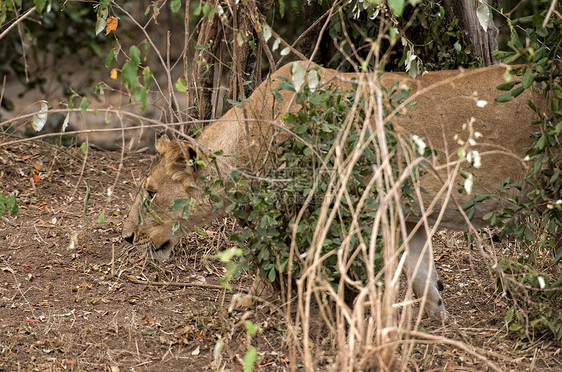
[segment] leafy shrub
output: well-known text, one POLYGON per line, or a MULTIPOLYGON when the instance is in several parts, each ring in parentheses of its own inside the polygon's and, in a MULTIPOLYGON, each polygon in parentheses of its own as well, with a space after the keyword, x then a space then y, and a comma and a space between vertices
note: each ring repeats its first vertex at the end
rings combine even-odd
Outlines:
MULTIPOLYGON (((531 16, 522 17, 509 22, 512 34, 508 43, 509 51, 497 51, 494 56, 508 64, 523 59, 530 64, 515 69, 520 78, 498 86, 506 92, 495 99, 499 102, 504 102, 516 97, 526 89, 535 89, 548 99, 548 107, 537 107, 530 101, 529 105, 537 114, 537 118, 533 123, 537 130, 531 135, 535 142, 526 152, 531 168, 525 179, 525 184, 515 184, 506 179, 500 187, 506 191, 515 188, 519 192, 523 190, 524 194, 511 199, 513 207, 490 213, 485 216, 492 224, 502 227, 501 235, 511 234, 531 248, 529 252, 515 261, 504 261, 500 263, 513 282, 503 281, 501 289, 509 292, 518 306, 512 308, 506 317, 511 329, 521 331, 528 337, 527 324, 536 332, 551 332, 558 340, 562 340, 562 318, 560 314, 560 303, 562 299, 562 274, 555 278, 553 273, 537 273, 534 257, 536 247, 547 247, 552 251, 554 265, 559 264, 562 259, 562 90, 560 79, 562 72, 562 61, 560 57, 560 41, 562 37, 562 20, 558 17, 551 17, 543 24, 551 1, 540 1, 538 4, 542 10, 531 16)), ((559 4, 556 11, 562 11, 559 4)))
MULTIPOLYGON (((339 52, 334 54, 331 61, 325 65, 333 68, 350 67, 347 63, 352 60, 359 65, 363 62, 359 57, 369 61, 370 48, 361 48, 357 46, 368 45, 374 40, 382 44, 381 50, 387 50, 381 57, 387 71, 412 71, 413 74, 425 71, 452 69, 460 67, 470 68, 482 66, 482 61, 471 56, 473 45, 463 46, 463 31, 459 26, 458 18, 451 21, 446 16, 445 8, 437 1, 410 2, 413 6, 404 1, 402 10, 398 11, 392 6, 401 2, 389 2, 389 9, 384 10, 379 2, 366 2, 346 2, 342 7, 341 16, 336 16, 331 19, 328 31, 330 37, 339 48, 339 52), (388 30, 388 34, 379 39, 381 28, 388 30), (391 25, 381 26, 381 18, 385 22, 390 21, 391 25)), ((332 2, 321 1, 327 9, 332 2)))
MULTIPOLYGON (((91 16, 91 5, 79 2, 39 1, 18 1, 0 0, 0 26, 4 27, 35 5, 36 11, 31 14, 26 22, 20 22, 17 28, 6 34, 0 45, 0 72, 6 74, 12 71, 32 88, 36 86, 40 86, 45 82, 44 73, 48 69, 69 58, 74 59, 78 58, 81 66, 88 65, 88 59, 82 57, 81 51, 88 49, 92 55, 100 57, 104 54, 103 47, 104 39, 96 37, 94 30, 95 20, 91 16), (45 55, 53 58, 52 64, 45 64, 45 55), (25 65, 34 60, 33 68, 25 65)), ((69 72, 64 70, 58 71, 54 70, 55 73, 64 77, 69 72)), ((69 95, 71 90, 66 90, 63 95, 69 95)))
POLYGON ((522 339, 534 339, 534 336, 550 333, 558 340, 562 341, 562 313, 560 309, 562 305, 562 296, 554 289, 562 285, 562 279, 552 284, 549 273, 537 271, 536 266, 535 255, 532 251, 528 257, 521 257, 517 260, 501 259, 499 263, 503 273, 503 280, 499 276, 497 281, 498 287, 514 301, 514 305, 510 307, 505 317, 505 321, 511 331, 518 332, 522 339))
MULTIPOLYGON (((257 267, 261 277, 272 281, 279 280, 279 275, 291 268, 293 277, 301 275, 305 258, 319 253, 323 259, 322 276, 335 286, 345 273, 353 280, 366 281, 368 270, 366 264, 373 226, 373 220, 379 208, 381 187, 374 183, 377 164, 381 164, 378 142, 370 125, 363 125, 373 114, 362 97, 358 97, 355 91, 346 92, 332 86, 314 91, 306 87, 296 95, 296 103, 302 106, 297 113, 285 114, 284 120, 291 134, 279 128, 273 147, 270 157, 256 177, 248 178, 238 171, 232 174, 234 185, 228 192, 227 212, 231 212, 246 225, 233 239, 243 250, 238 269, 257 267), (309 248, 316 245, 319 228, 329 229, 321 245, 321 252, 314 252, 309 248), (354 162, 350 174, 343 174, 341 163, 354 162), (341 254, 348 266, 344 269, 337 265, 341 254), (335 190, 345 190, 345 195, 339 203, 335 190), (324 224, 326 214, 335 216, 331 223, 324 224)), ((406 163, 401 140, 393 130, 392 124, 387 122, 385 128, 394 177, 403 173, 406 163)), ((406 98, 409 92, 399 90, 397 83, 386 94, 388 100, 387 111, 406 98)), ((379 272, 382 262, 382 245, 378 233, 374 258, 375 272, 379 272)), ((412 193, 412 181, 420 174, 412 176, 400 185, 405 201, 412 193)), ((286 78, 279 88, 294 91, 292 83, 286 78)))

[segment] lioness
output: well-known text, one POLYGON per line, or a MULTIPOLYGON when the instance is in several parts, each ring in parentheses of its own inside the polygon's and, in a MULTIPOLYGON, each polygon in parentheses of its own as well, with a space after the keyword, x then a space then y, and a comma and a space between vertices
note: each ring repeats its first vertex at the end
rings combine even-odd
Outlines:
MULTIPOLYGON (((191 143, 161 138, 156 145, 158 160, 149 172, 123 226, 123 238, 141 250, 149 252, 155 259, 166 260, 182 234, 173 224, 179 220, 184 231, 192 231, 194 226, 201 226, 213 220, 219 214, 202 194, 202 190, 194 185, 202 175, 215 175, 219 172, 227 177, 238 164, 249 164, 251 153, 259 157, 258 137, 271 128, 271 121, 281 125, 282 113, 299 111, 299 105, 293 104, 288 107, 294 93, 280 90, 284 102, 276 101, 271 91, 281 83, 280 77, 291 77, 292 63, 280 69, 258 87, 243 108, 232 108, 221 119, 205 128, 199 137, 200 150, 223 151, 223 155, 217 160, 216 165, 198 166, 192 162, 197 153, 196 147, 191 143), (169 212, 168 207, 179 198, 194 198, 197 202, 191 214, 185 219, 181 218, 181 211, 169 212), (163 213, 146 213, 157 209, 163 213)), ((536 115, 526 104, 531 94, 528 90, 515 99, 501 104, 493 101, 500 93, 495 86, 505 82, 506 65, 479 69, 430 72, 417 79, 412 79, 402 74, 384 73, 378 79, 381 86, 388 88, 397 81, 411 88, 411 99, 418 103, 393 119, 396 126, 420 137, 437 152, 439 164, 458 163, 458 135, 463 136, 463 125, 473 118, 473 127, 481 137, 474 147, 481 155, 481 168, 470 170, 474 175, 473 193, 495 195, 501 180, 509 177, 519 181, 525 172, 523 163, 524 149, 530 145, 531 121, 536 115)), ((411 219, 408 227, 414 232, 407 249, 406 270, 417 297, 426 294, 426 311, 432 315, 447 314, 439 292, 442 288, 427 246, 425 227, 415 228, 417 220, 411 219)), ((449 190, 442 185, 447 178, 455 179, 450 185, 456 185, 465 181, 458 173, 451 175, 451 167, 443 167, 438 173, 430 172, 422 178, 421 183, 427 192, 423 197, 430 224, 440 221, 440 226, 459 230, 467 227, 466 219, 458 212, 458 206, 474 199, 466 193, 449 193, 456 202, 443 205, 442 200, 449 190)), ((351 73, 341 73, 327 69, 319 69, 321 83, 331 83, 350 90, 353 79, 361 79, 367 77, 351 73)), ((497 200, 489 199, 480 203, 472 222, 476 227, 484 226, 482 215, 497 207, 497 200)))

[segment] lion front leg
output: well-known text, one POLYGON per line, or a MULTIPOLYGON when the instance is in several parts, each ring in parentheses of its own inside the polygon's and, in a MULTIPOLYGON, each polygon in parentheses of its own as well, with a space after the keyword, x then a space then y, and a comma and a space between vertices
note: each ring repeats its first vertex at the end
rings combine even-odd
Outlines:
MULTIPOLYGON (((429 243, 427 237, 424 227, 420 226, 413 234, 407 247, 406 269, 408 280, 412 282, 413 290, 415 294, 418 298, 425 298, 425 304, 424 308, 427 314, 431 316, 441 316, 446 319, 447 313, 440 292, 443 288, 443 284, 439 278, 435 267, 430 240, 429 243)), ((414 229, 415 223, 407 223, 408 231, 410 234, 414 229)))

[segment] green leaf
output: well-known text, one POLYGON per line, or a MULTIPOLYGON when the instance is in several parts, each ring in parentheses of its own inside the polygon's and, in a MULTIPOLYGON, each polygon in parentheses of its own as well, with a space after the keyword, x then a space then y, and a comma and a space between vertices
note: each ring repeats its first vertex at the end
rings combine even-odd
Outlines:
POLYGON ((226 263, 231 261, 234 257, 238 257, 242 255, 243 252, 242 249, 236 248, 231 248, 224 251, 218 252, 215 256, 221 260, 221 262, 226 263))
POLYGON ((403 12, 405 4, 405 0, 388 0, 388 4, 390 8, 394 15, 399 16, 401 16, 403 12))
POLYGON ((145 88, 149 88, 153 80, 153 74, 149 67, 148 66, 143 69, 143 77, 145 85, 145 88))
POLYGON ((6 200, 6 204, 7 208, 11 215, 16 215, 18 211, 18 207, 15 195, 10 195, 6 200))
POLYGON ((492 217, 494 213, 495 212, 488 212, 490 213, 486 213, 482 218, 485 222, 486 221, 492 218, 492 217))
POLYGON ((80 104, 80 110, 85 113, 88 107, 89 103, 86 97, 83 97, 80 104))
POLYGON ((503 59, 509 56, 513 55, 513 52, 505 51, 493 51, 492 54, 493 58, 496 59, 503 59))
POLYGON ((145 110, 147 106, 147 99, 148 89, 145 87, 141 87, 139 86, 134 92, 134 96, 137 101, 141 102, 141 111, 145 110))
POLYGON ((80 147, 80 148, 84 155, 87 154, 88 148, 88 146, 86 142, 83 142, 80 147))
POLYGON ((545 148, 547 141, 547 137, 544 133, 539 139, 536 144, 537 147, 541 150, 543 150, 545 148))
POLYGON ((181 6, 181 0, 172 0, 170 5, 172 13, 176 13, 180 10, 181 6))
POLYGON ((516 88, 511 91, 511 96, 514 98, 519 96, 524 90, 526 89, 522 86, 516 88))
POLYGON ((169 211, 177 211, 182 209, 187 205, 189 205, 189 199, 181 198, 180 199, 176 199, 173 201, 173 205, 168 208, 169 211))
POLYGON ((187 85, 185 81, 181 78, 179 78, 176 83, 175 85, 178 92, 185 93, 187 90, 187 85))
POLYGON ((519 83, 519 81, 514 81, 516 80, 509 82, 501 84, 496 87, 496 89, 500 90, 507 91, 511 90, 515 84, 519 83))
POLYGON ((505 323, 508 324, 512 321, 515 309, 513 308, 515 307, 510 307, 506 314, 504 318, 505 323))
POLYGON ((41 14, 45 6, 47 1, 45 0, 34 0, 34 3, 36 8, 36 12, 39 14, 41 14))
POLYGON ((202 229, 196 225, 194 225, 194 228, 195 232, 201 236, 207 237, 207 233, 202 229))
POLYGON ((507 92, 495 98, 495 101, 499 103, 507 102, 511 100, 512 98, 511 92, 507 92))
POLYGON ((202 8, 202 11, 204 16, 208 16, 211 9, 209 5, 206 3, 205 3, 202 8))
POLYGON ((131 90, 137 87, 138 85, 138 78, 137 73, 138 67, 131 61, 127 61, 124 65, 122 71, 123 78, 128 88, 131 90))
POLYGON ((140 50, 134 45, 130 47, 129 51, 131 60, 134 65, 137 66, 140 64, 140 50))
POLYGON ((531 69, 529 69, 525 74, 522 79, 522 85, 524 89, 526 89, 530 87, 534 81, 534 76, 531 69))
POLYGON ((99 225, 103 225, 104 223, 104 214, 102 211, 102 213, 98 215, 98 223, 99 225))
POLYGON ((276 277, 276 272, 275 268, 271 268, 268 275, 268 279, 272 282, 274 282, 276 277))
POLYGON ((252 372, 257 355, 257 351, 254 347, 250 347, 247 351, 244 356, 244 364, 243 371, 246 372, 252 372))
POLYGON ((255 335, 257 332, 257 330, 255 326, 251 321, 247 320, 245 322, 245 326, 246 330, 249 335, 255 335))
POLYGON ((115 58, 115 50, 113 47, 108 53, 105 60, 105 65, 108 69, 110 67, 112 63, 115 58))

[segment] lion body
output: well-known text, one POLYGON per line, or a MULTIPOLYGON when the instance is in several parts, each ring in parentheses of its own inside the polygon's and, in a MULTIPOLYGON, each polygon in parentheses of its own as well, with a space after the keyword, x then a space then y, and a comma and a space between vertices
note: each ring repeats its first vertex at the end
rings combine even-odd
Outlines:
MULTIPOLYGON (((518 180, 525 174, 524 151, 532 142, 530 134, 533 130, 531 122, 537 116, 526 104, 533 94, 528 90, 508 103, 497 103, 493 99, 502 93, 495 86, 505 82, 506 65, 479 69, 430 72, 417 79, 394 73, 384 73, 377 79, 381 86, 388 88, 396 82, 411 89, 410 99, 417 102, 417 106, 406 109, 393 119, 395 127, 407 133, 419 135, 429 147, 437 151, 433 166, 436 171, 423 176, 420 183, 427 192, 423 194, 423 205, 430 223, 458 230, 467 229, 467 220, 458 210, 458 206, 473 200, 474 194, 497 195, 500 182, 510 176, 513 181, 518 180), (482 135, 472 149, 478 150, 482 157, 481 168, 469 170, 475 175, 472 194, 452 192, 450 186, 460 184, 464 181, 454 167, 458 162, 459 138, 465 138, 468 132, 462 128, 473 118, 473 128, 482 135), (455 202, 443 203, 451 197, 455 202)), ((143 189, 137 198, 124 224, 123 236, 140 249, 150 251, 156 259, 166 259, 181 236, 181 232, 173 229, 174 221, 180 221, 185 232, 209 222, 219 214, 204 197, 200 188, 193 186, 203 175, 228 176, 231 170, 242 164, 252 164, 264 158, 264 142, 276 127, 284 125, 280 119, 285 112, 297 112, 300 108, 293 100, 293 92, 279 90, 284 102, 276 100, 272 91, 281 81, 279 77, 291 77, 291 63, 274 73, 256 89, 242 108, 232 108, 220 119, 205 128, 198 139, 202 149, 223 152, 214 165, 198 167, 186 166, 186 162, 196 154, 192 145, 175 140, 161 139, 157 145, 159 157, 142 185, 143 189), (186 219, 181 218, 180 212, 169 212, 167 208, 178 198, 195 198, 196 204, 193 211, 186 219), (141 208, 147 192, 152 204, 163 211, 160 222, 141 208)), ((415 228, 416 218, 410 218, 410 228, 414 230, 408 249, 407 271, 417 295, 427 294, 428 312, 433 314, 446 313, 438 290, 440 285, 427 242, 424 228, 415 228)), ((327 69, 319 69, 321 82, 351 89, 353 83, 373 84, 374 75, 342 73, 327 69)), ((484 226, 483 215, 498 207, 498 198, 491 198, 479 204, 472 223, 477 227, 484 226)))

